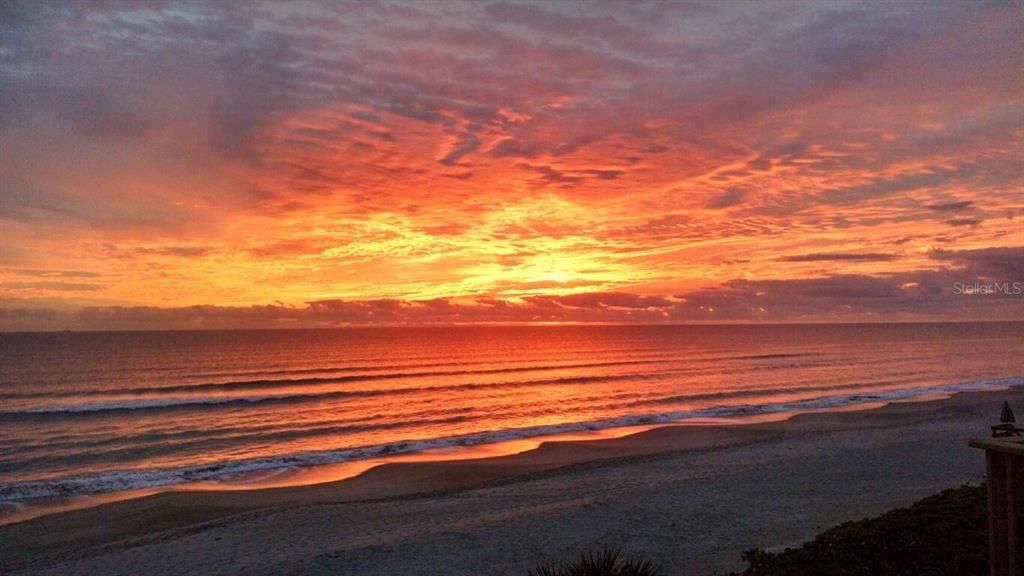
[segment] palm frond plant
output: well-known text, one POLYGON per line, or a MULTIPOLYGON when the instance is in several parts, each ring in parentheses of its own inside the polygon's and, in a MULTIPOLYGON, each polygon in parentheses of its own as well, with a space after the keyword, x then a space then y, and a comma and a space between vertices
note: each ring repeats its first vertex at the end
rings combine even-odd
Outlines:
POLYGON ((529 572, 529 576, 660 576, 664 573, 659 566, 648 560, 624 556, 621 551, 605 549, 599 552, 582 553, 576 560, 560 565, 542 565, 529 572))

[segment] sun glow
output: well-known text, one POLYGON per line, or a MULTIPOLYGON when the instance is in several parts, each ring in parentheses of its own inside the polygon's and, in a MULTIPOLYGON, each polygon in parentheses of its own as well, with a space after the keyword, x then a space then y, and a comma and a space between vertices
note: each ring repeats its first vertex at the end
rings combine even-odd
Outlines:
POLYGON ((563 284, 568 282, 572 280, 572 275, 567 272, 563 271, 553 271, 545 274, 545 279, 553 282, 563 284))

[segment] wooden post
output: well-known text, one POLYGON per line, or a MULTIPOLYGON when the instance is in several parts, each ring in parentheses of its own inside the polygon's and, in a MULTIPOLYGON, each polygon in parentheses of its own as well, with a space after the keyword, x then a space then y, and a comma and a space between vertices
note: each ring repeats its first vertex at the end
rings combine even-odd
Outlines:
POLYGON ((1024 443, 1021 438, 995 438, 968 441, 970 446, 985 450, 986 454, 989 532, 990 542, 990 576, 1020 576, 1020 542, 1017 502, 1020 481, 1021 461, 1024 456, 1024 443))
POLYGON ((1006 559, 1006 550, 1008 546, 1005 497, 1006 469, 1003 454, 992 451, 986 451, 987 471, 988 513, 990 548, 990 576, 1010 576, 1008 563, 1006 559))
POLYGON ((1004 498, 1006 526, 1006 548, 1007 554, 1005 560, 1009 568, 1008 572, 1009 576, 1020 576, 1020 563, 1019 556, 1021 543, 1018 530, 1017 497, 1019 486, 1019 477, 1017 473, 1021 457, 1008 454, 1003 454, 1005 472, 1004 493, 1004 498))

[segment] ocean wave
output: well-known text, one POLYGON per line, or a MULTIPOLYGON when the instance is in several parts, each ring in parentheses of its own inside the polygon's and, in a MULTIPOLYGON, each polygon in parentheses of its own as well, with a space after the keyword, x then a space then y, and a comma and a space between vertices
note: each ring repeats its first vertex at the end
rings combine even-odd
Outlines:
POLYGON ((0 486, 0 502, 24 502, 33 500, 157 487, 203 481, 223 481, 249 473, 337 463, 419 452, 436 449, 487 444, 532 437, 642 425, 654 425, 685 421, 697 418, 725 418, 786 412, 802 412, 835 408, 862 403, 895 401, 933 394, 950 394, 1004 387, 1024 386, 1024 375, 1005 378, 883 391, 875 393, 855 393, 824 396, 787 402, 714 406, 696 410, 635 414, 596 420, 488 431, 418 441, 399 441, 382 444, 325 451, 295 453, 290 455, 258 458, 170 469, 121 471, 55 480, 13 483, 0 486))
POLYGON ((419 371, 397 371, 378 373, 299 378, 238 380, 223 382, 212 382, 102 389, 33 392, 29 391, 0 393, 0 399, 57 398, 68 397, 110 395, 156 395, 182 393, 229 392, 262 390, 300 386, 312 386, 388 380, 397 380, 436 377, 491 375, 596 368, 635 366, 676 362, 668 359, 638 359, 630 360, 565 364, 553 364, 475 369, 419 371))
MULTIPOLYGON (((376 364, 322 366, 318 367, 252 370, 212 371, 188 373, 182 376, 189 378, 210 378, 258 376, 279 376, 357 372, 371 372, 392 369, 417 369, 462 366, 478 366, 482 363, 477 360, 455 361, 449 361, 376 364)), ((641 355, 633 354, 635 360, 575 363, 530 365, 497 369, 497 371, 513 371, 546 370, 568 368, 612 366, 626 364, 633 364, 671 362, 679 360, 673 355, 667 359, 665 354, 641 355)), ((711 355, 707 357, 692 359, 699 361, 747 360, 795 358, 819 355, 822 353, 800 352, 802 353, 773 353, 719 356, 711 355)), ((423 358, 434 360, 436 356, 426 356, 423 358)), ((467 369, 467 373, 482 371, 467 369)))
POLYGON ((840 384, 798 387, 789 386, 752 389, 733 389, 714 392, 675 395, 637 401, 632 405, 653 405, 676 404, 688 402, 764 396, 776 396, 784 394, 803 394, 821 392, 831 392, 841 390, 865 390, 909 384, 920 381, 916 378, 911 377, 897 380, 893 379, 871 382, 853 382, 840 384))
MULTIPOLYGON (((679 358, 657 355, 628 360, 543 364, 490 368, 464 368, 444 370, 422 370, 428 368, 451 366, 474 366, 473 362, 449 362, 401 365, 388 367, 369 365, 342 366, 287 370, 243 371, 197 374, 204 377, 231 376, 284 376, 308 374, 332 374, 328 376, 310 376, 294 378, 258 378, 222 381, 192 382, 177 384, 108 388, 0 391, 0 400, 23 400, 45 398, 55 399, 107 395, 136 395, 140 396, 191 393, 252 391, 301 386, 313 386, 389 380, 507 374, 597 368, 653 365, 679 363, 679 358), (405 367, 409 370, 393 370, 405 367)), ((751 361, 792 359, 821 356, 815 353, 767 353, 747 355, 710 356, 686 359, 690 370, 699 371, 696 366, 725 361, 751 361)), ((773 364, 761 368, 791 368, 792 364, 777 365, 773 364)), ((745 370, 748 366, 737 366, 736 369, 745 370)), ((715 366, 714 370, 722 370, 722 366, 715 366)))
POLYGON ((176 409, 204 407, 221 408, 243 405, 274 403, 291 403, 346 398, 358 398, 481 389, 568 385, 598 382, 652 379, 667 376, 667 372, 644 372, 615 375, 587 376, 574 376, 545 379, 424 386, 354 390, 334 390, 322 392, 241 396, 118 399, 110 401, 52 405, 16 410, 0 411, 0 418, 32 417, 40 415, 61 416, 85 415, 94 413, 176 409))

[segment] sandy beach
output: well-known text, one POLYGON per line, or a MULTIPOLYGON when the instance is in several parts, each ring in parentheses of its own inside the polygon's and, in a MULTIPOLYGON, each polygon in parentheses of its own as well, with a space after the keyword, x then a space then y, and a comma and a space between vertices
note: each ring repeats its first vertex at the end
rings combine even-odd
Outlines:
POLYGON ((962 393, 948 399, 892 404, 871 410, 802 414, 785 421, 735 426, 667 426, 616 439, 549 443, 521 454, 469 460, 386 464, 349 480, 310 486, 247 491, 173 492, 46 516, 0 528, 0 570, 15 574, 331 574, 518 575, 544 561, 566 559, 583 550, 611 545, 661 562, 670 574, 699 575, 742 567, 738 553, 752 547, 774 548, 798 544, 833 524, 875 514, 949 487, 983 480, 983 456, 966 446, 966 438, 986 435, 1003 399, 1024 402, 1024 389, 962 393))

